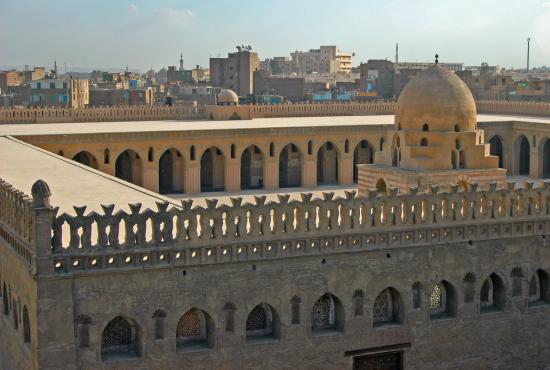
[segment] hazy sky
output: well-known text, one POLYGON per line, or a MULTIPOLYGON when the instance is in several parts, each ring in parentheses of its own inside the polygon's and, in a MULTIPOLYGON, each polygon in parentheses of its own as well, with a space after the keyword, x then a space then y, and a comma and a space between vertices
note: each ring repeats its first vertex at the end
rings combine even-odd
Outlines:
POLYGON ((189 68, 197 64, 207 66, 209 57, 235 50, 235 45, 251 45, 262 59, 273 56, 288 56, 291 51, 315 48, 321 45, 336 45, 342 50, 355 52, 354 65, 371 58, 394 59, 395 43, 400 42, 400 60, 415 61, 432 60, 437 51, 442 62, 462 62, 479 65, 483 61, 508 67, 520 67, 526 64, 526 37, 531 36, 531 66, 550 65, 550 1, 546 0, 346 0, 128 0, 0 0, 0 65, 52 65, 55 58, 60 66, 95 67, 125 67, 143 70, 177 64, 181 50, 184 54, 185 66, 189 68))

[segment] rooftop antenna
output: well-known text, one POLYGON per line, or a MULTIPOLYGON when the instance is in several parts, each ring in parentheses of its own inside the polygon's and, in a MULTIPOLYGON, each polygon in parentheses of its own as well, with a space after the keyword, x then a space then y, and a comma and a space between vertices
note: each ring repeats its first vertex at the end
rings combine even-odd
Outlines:
POLYGON ((530 37, 528 37, 527 40, 527 73, 529 73, 530 65, 529 67, 530 61, 530 37))

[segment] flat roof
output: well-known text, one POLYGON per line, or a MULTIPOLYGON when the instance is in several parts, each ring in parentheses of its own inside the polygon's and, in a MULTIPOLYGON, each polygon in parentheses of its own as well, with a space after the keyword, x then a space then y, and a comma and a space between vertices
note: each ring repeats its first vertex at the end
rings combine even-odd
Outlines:
POLYGON ((59 214, 64 212, 74 214, 73 206, 87 206, 87 212, 92 211, 103 213, 101 205, 116 204, 115 211, 122 209, 129 210, 127 203, 142 203, 142 210, 148 208, 156 210, 156 202, 168 201, 174 205, 179 205, 179 202, 131 184, 104 173, 10 137, 0 137, 0 178, 31 197, 31 187, 36 180, 42 179, 49 185, 52 195, 50 200, 53 207, 59 207, 59 214))
MULTIPOLYGON (((277 128, 306 127, 341 126, 376 125, 388 125, 394 123, 394 115, 372 115, 368 116, 340 116, 306 117, 262 118, 256 118, 251 120, 219 121, 198 120, 192 121, 137 121, 103 122, 48 123, 32 124, 0 124, 0 136, 5 135, 17 136, 22 135, 30 135, 34 136, 58 134, 62 135, 104 133, 156 132, 222 130, 277 128)), ((550 118, 532 117, 508 115, 495 115, 479 114, 477 122, 506 122, 513 121, 517 122, 550 123, 550 118)))

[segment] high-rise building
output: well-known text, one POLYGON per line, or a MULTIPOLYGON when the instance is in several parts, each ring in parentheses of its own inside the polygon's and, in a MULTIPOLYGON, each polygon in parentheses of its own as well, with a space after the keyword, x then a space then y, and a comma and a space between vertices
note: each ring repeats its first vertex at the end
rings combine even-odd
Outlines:
POLYGON ((216 87, 222 87, 233 90, 240 96, 244 96, 253 93, 253 72, 260 69, 260 61, 257 53, 243 48, 239 47, 237 52, 229 53, 227 58, 210 58, 210 80, 212 85, 216 87))

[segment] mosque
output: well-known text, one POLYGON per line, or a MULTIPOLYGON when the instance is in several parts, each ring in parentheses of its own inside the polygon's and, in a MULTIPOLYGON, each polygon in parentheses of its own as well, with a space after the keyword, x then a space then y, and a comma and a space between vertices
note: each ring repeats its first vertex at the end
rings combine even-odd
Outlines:
POLYGON ((302 107, 288 106, 284 118, 250 118, 253 107, 239 106, 237 95, 225 91, 203 121, 78 122, 0 125, 0 369, 119 369, 545 369, 550 363, 550 250, 545 241, 550 229, 550 153, 550 118, 478 114, 471 93, 458 77, 436 64, 409 82, 395 106, 395 115, 372 115, 328 114, 323 117, 306 117, 302 107))

